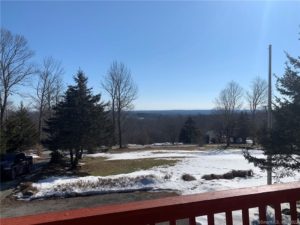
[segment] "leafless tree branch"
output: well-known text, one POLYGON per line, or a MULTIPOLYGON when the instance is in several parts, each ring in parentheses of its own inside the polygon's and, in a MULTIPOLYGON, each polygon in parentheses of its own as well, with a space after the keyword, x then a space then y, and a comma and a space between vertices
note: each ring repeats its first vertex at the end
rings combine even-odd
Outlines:
POLYGON ((256 77, 253 81, 251 85, 251 89, 246 93, 246 98, 249 105, 249 108, 252 114, 254 115, 259 107, 260 107, 266 104, 267 100, 267 91, 268 85, 267 87, 267 82, 259 77, 256 77))
POLYGON ((240 85, 233 81, 231 81, 227 86, 227 87, 220 92, 219 97, 215 100, 217 112, 219 112, 222 116, 223 125, 225 132, 227 142, 227 146, 229 146, 230 142, 230 137, 232 134, 234 127, 234 115, 236 111, 241 109, 242 107, 243 90, 240 86, 240 85))
POLYGON ((62 87, 63 89, 62 80, 61 76, 64 72, 60 62, 55 60, 51 57, 47 57, 49 58, 45 58, 41 67, 38 72, 38 82, 35 88, 35 95, 31 97, 35 103, 35 106, 38 111, 39 115, 38 120, 38 127, 39 137, 41 140, 42 134, 42 130, 43 122, 46 117, 51 115, 52 107, 56 105, 58 102, 62 93, 62 87))
POLYGON ((6 110, 8 98, 13 92, 16 86, 24 84, 36 71, 34 65, 30 61, 34 54, 29 48, 27 41, 23 36, 19 35, 14 35, 9 31, 3 28, 1 29, 0 52, 1 57, 0 66, 0 124, 1 130, 3 129, 4 115, 6 110))

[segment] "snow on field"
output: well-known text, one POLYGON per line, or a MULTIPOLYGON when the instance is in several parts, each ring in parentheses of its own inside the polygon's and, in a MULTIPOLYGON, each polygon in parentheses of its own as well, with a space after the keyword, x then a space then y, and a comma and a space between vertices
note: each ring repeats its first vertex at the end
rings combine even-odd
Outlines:
MULTIPOLYGON (((180 159, 174 166, 161 166, 146 170, 137 171, 133 173, 102 177, 89 176, 83 177, 51 177, 33 184, 37 191, 31 196, 23 196, 20 192, 19 197, 33 199, 54 196, 63 196, 82 195, 96 193, 123 192, 137 190, 166 190, 175 191, 182 195, 197 193, 230 189, 262 185, 266 185, 266 173, 248 163, 244 158, 241 150, 188 151, 182 150, 142 150, 120 153, 99 153, 85 156, 92 157, 104 157, 108 160, 120 160, 154 158, 180 159), (223 174, 232 170, 251 170, 254 172, 254 176, 246 178, 235 178, 231 180, 222 179, 214 180, 203 180, 202 176, 208 174, 223 174), (187 174, 194 176, 197 179, 193 181, 184 181, 181 176, 187 174)), ((280 182, 300 181, 300 175, 299 173, 294 176, 281 179, 280 182)), ((258 149, 251 152, 258 157, 263 157, 262 153, 258 149)))

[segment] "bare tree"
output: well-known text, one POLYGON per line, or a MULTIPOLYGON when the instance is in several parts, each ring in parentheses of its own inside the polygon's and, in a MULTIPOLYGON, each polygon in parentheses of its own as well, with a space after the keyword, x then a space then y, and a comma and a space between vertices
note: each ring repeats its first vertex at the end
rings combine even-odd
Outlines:
POLYGON ((267 102, 267 88, 268 90, 267 82, 259 77, 256 77, 252 82, 251 86, 250 91, 247 91, 246 98, 248 102, 250 110, 252 115, 255 115, 258 108, 266 104, 267 102))
POLYGON ((217 110, 222 116, 223 127, 225 132, 227 146, 231 145, 230 144, 230 138, 233 133, 234 128, 235 124, 235 116, 236 110, 240 110, 242 106, 243 90, 240 86, 240 85, 233 81, 231 81, 227 86, 227 87, 220 92, 219 96, 216 100, 216 108, 217 110))
POLYGON ((110 67, 108 72, 103 81, 102 84, 103 89, 109 94, 111 100, 110 104, 112 120, 112 134, 113 132, 112 141, 112 145, 115 145, 116 143, 116 139, 115 141, 116 135, 116 130, 115 132, 116 124, 115 113, 115 109, 116 103, 115 105, 116 97, 116 92, 117 86, 116 88, 117 80, 116 82, 118 71, 118 66, 117 62, 113 62, 110 67))
POLYGON ((267 101, 267 95, 268 87, 267 82, 259 77, 257 77, 252 81, 251 86, 249 91, 247 91, 246 98, 248 102, 252 117, 250 118, 252 119, 251 124, 252 125, 251 130, 252 137, 253 141, 253 145, 255 145, 256 141, 257 127, 257 116, 256 116, 258 108, 262 107, 262 106, 266 105, 267 101))
POLYGON ((3 128, 4 116, 7 105, 9 95, 14 93, 15 89, 18 85, 22 85, 31 75, 35 73, 34 65, 30 63, 30 59, 33 57, 34 53, 29 49, 27 41, 23 36, 19 35, 14 35, 9 31, 2 28, 1 30, 0 53, 1 57, 0 66, 0 113, 0 133, 3 128))
MULTIPOLYGON (((132 78, 131 73, 127 67, 122 63, 114 61, 111 65, 107 75, 104 80, 102 86, 110 96, 111 100, 111 106, 112 118, 114 137, 115 138, 116 128, 117 126, 118 135, 118 139, 119 147, 122 148, 122 123, 124 119, 124 112, 133 109, 133 102, 137 97, 137 87, 132 78)), ((113 140, 113 144, 115 144, 115 140, 113 140)))
POLYGON ((168 142, 171 142, 173 145, 175 142, 179 142, 178 138, 179 140, 180 131, 184 124, 184 119, 179 116, 174 116, 170 117, 165 117, 160 123, 162 126, 161 130, 163 131, 163 135, 165 135, 168 142))
POLYGON ((62 81, 61 76, 64 72, 63 68, 61 67, 61 63, 55 60, 51 57, 49 57, 44 59, 43 63, 38 73, 38 82, 35 88, 36 92, 32 98, 38 111, 38 128, 39 138, 41 141, 42 135, 43 120, 51 115, 51 108, 58 103, 62 90, 62 81))
MULTIPOLYGON (((63 80, 61 76, 57 76, 57 77, 54 82, 54 86, 52 103, 55 107, 61 100, 62 100, 63 96, 64 87, 63 80)), ((63 70, 62 73, 64 73, 63 70)))

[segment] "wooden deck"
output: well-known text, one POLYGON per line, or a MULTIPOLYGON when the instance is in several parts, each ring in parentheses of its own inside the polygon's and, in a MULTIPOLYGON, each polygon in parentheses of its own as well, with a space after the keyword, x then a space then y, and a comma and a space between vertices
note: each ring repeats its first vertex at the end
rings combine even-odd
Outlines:
POLYGON ((266 207, 271 205, 275 212, 275 220, 278 225, 282 224, 282 218, 281 203, 289 203, 292 224, 299 224, 299 218, 297 218, 297 207, 296 202, 300 200, 300 182, 293 183, 273 185, 214 192, 192 195, 165 198, 154 200, 142 201, 124 204, 111 205, 93 208, 86 208, 74 210, 20 217, 13 218, 1 219, 1 225, 27 225, 31 224, 48 225, 144 225, 154 225, 154 224, 167 221, 171 225, 175 225, 177 220, 187 218, 190 225, 196 225, 195 217, 205 215, 207 218, 208 225, 215 225, 214 214, 219 213, 225 213, 226 217, 224 224, 229 225, 233 225, 232 212, 236 210, 242 210, 242 220, 244 225, 250 225, 249 216, 249 208, 259 207, 259 220, 260 224, 266 224, 266 207))

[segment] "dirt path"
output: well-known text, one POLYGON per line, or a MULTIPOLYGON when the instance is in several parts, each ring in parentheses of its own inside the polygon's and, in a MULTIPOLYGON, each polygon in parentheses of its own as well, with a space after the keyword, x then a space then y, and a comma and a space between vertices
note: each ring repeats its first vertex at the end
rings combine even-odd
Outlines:
POLYGON ((87 207, 92 207, 110 204, 118 203, 122 203, 143 200, 173 196, 177 194, 173 193, 169 193, 161 192, 157 193, 145 192, 136 192, 132 193, 127 193, 99 195, 80 197, 69 198, 61 199, 37 200, 31 201, 22 201, 13 199, 8 197, 1 200, 0 214, 2 218, 7 217, 14 217, 26 215, 30 215, 49 212, 66 210, 82 208, 87 207))

